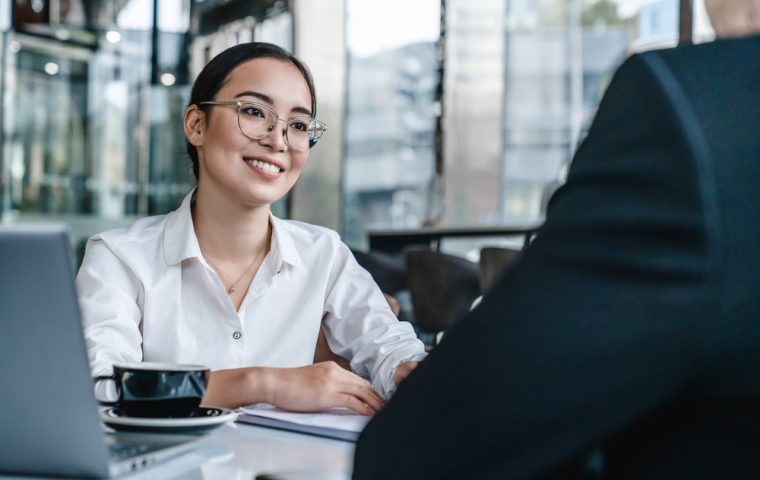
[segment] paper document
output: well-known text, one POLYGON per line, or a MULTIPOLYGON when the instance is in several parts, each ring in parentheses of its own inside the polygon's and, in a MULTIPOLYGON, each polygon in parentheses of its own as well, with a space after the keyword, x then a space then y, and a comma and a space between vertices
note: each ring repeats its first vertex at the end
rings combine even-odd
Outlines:
POLYGON ((267 404, 258 404, 238 409, 237 421, 246 423, 332 438, 353 441, 357 439, 359 434, 372 417, 357 414, 345 408, 335 408, 315 413, 289 412, 267 404))

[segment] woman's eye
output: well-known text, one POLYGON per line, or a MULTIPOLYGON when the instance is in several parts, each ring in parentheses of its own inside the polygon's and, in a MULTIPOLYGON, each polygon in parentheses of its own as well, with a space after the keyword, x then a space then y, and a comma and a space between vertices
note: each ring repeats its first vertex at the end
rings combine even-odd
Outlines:
POLYGON ((259 117, 263 118, 265 116, 264 111, 260 108, 253 106, 248 105, 250 106, 245 106, 241 107, 241 112, 248 116, 252 116, 259 117))
POLYGON ((300 120, 294 120, 290 122, 290 128, 303 132, 306 132, 308 129, 308 123, 305 122, 300 120))

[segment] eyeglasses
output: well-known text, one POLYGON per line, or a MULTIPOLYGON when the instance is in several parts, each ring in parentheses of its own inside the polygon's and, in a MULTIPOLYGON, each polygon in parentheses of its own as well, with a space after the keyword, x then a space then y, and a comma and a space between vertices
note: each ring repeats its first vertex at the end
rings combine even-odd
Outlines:
POLYGON ((199 105, 231 105, 237 107, 239 129, 245 136, 253 140, 260 140, 269 136, 275 128, 278 121, 286 122, 285 137, 287 145, 291 148, 298 151, 305 151, 314 146, 327 128, 325 124, 307 115, 294 115, 285 120, 281 119, 277 113, 269 107, 260 103, 239 101, 203 101, 199 105))

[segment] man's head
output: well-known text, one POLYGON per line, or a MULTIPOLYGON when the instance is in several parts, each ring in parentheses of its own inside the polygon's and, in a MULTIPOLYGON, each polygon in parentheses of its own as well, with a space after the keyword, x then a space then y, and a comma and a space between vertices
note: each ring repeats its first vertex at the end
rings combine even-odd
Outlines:
POLYGON ((755 34, 760 34, 760 0, 704 0, 705 7, 717 37, 732 37, 745 36, 755 34))

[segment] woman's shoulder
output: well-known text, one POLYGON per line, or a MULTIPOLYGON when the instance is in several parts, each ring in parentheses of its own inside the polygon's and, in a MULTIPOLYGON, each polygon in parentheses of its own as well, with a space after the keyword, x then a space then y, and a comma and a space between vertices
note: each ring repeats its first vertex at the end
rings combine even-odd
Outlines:
POLYGON ((326 274, 343 265, 352 258, 349 248, 341 239, 338 233, 331 229, 301 221, 279 219, 275 218, 274 225, 275 238, 283 260, 290 263, 307 265, 308 270, 318 275, 322 273, 326 274))
POLYGON ((91 238, 95 240, 99 239, 104 240, 110 243, 126 244, 138 242, 141 243, 154 237, 158 237, 163 231, 168 215, 158 215, 138 219, 128 226, 108 230, 98 233, 91 238))
POLYGON ((142 217, 136 220, 128 226, 104 231, 93 236, 90 240, 101 240, 110 245, 119 245, 128 246, 132 245, 143 246, 153 243, 160 243, 167 229, 182 234, 193 225, 190 216, 190 200, 194 192, 189 192, 178 208, 165 214, 142 217))
POLYGON ((100 244, 124 261, 145 256, 154 257, 161 247, 166 223, 171 214, 140 218, 127 227, 103 231, 91 237, 88 242, 88 248, 95 245, 100 244))
POLYGON ((167 215, 140 218, 127 227, 107 230, 90 237, 83 261, 83 267, 99 268, 106 266, 113 268, 120 265, 128 269, 138 278, 142 278, 154 271, 157 265, 155 261, 161 254, 163 233, 167 215))
POLYGON ((290 236, 296 241, 302 241, 311 243, 321 241, 328 241, 334 243, 341 243, 339 234, 333 230, 322 226, 316 225, 301 221, 296 220, 282 219, 273 216, 275 223, 275 227, 279 227, 282 231, 290 236))

